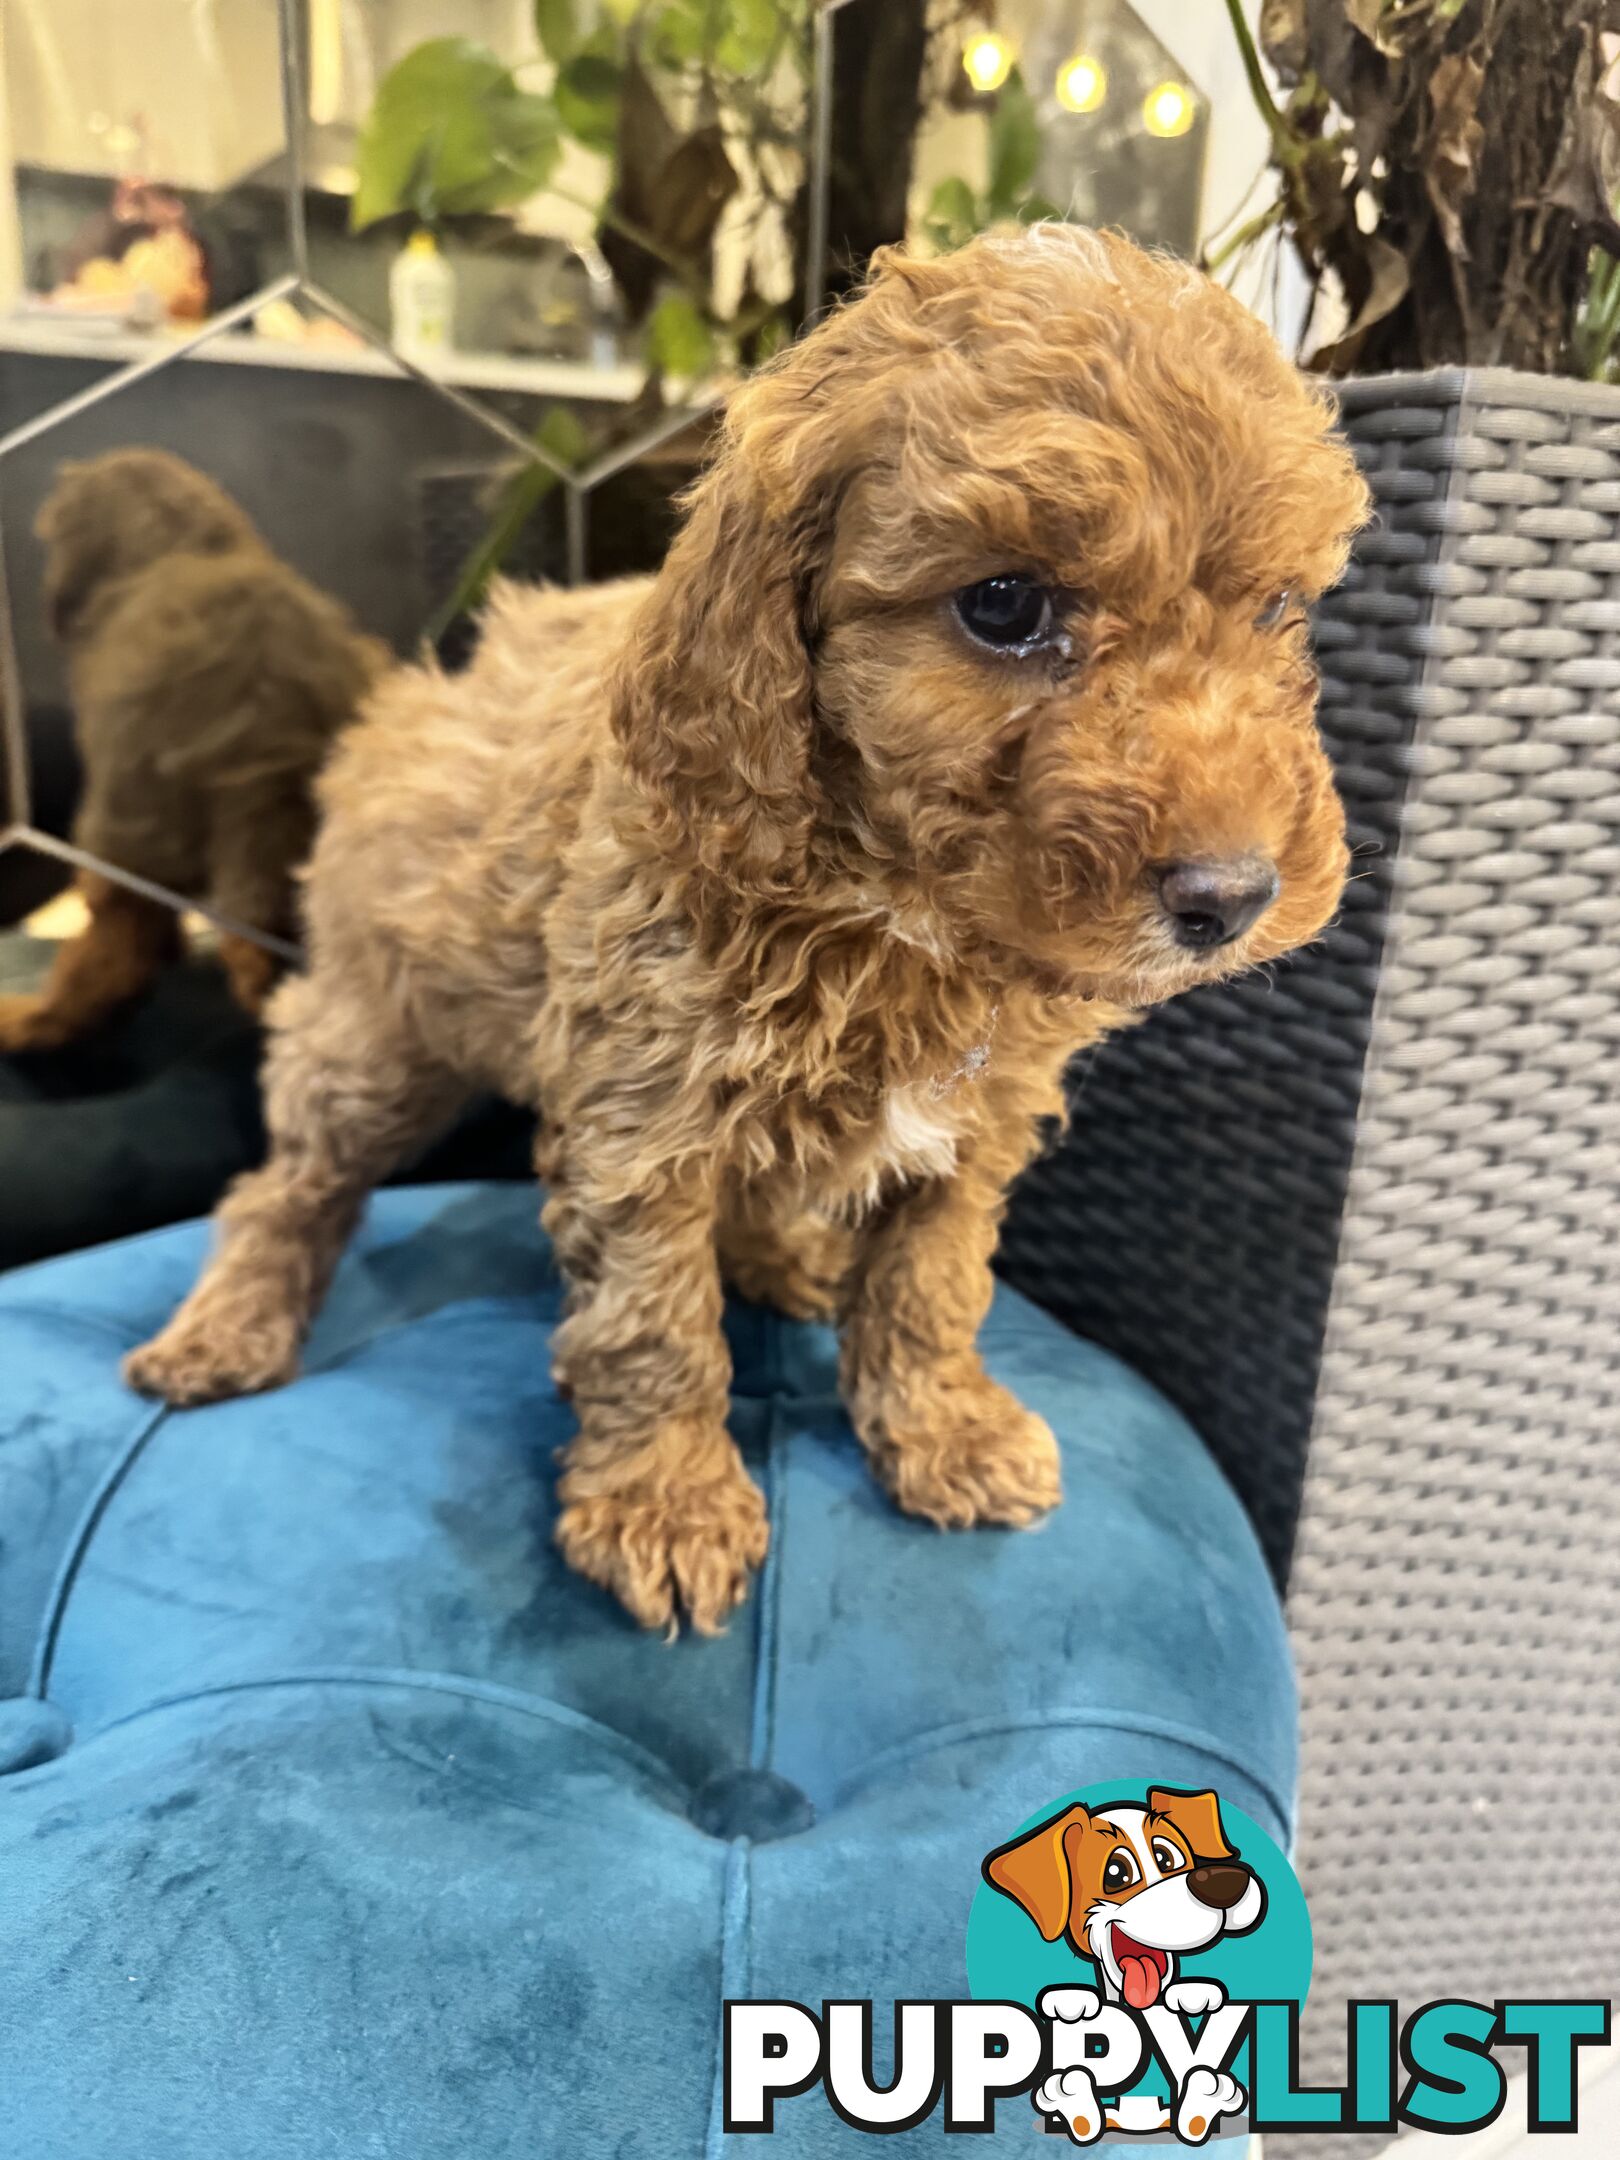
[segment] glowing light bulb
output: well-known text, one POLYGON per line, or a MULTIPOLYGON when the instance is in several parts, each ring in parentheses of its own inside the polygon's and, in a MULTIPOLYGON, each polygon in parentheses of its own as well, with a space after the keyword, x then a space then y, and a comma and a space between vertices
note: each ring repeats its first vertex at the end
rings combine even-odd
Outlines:
POLYGON ((1080 53, 1073 56, 1060 67, 1055 81, 1055 92, 1059 103, 1071 112, 1083 114, 1097 111, 1106 99, 1108 84, 1106 71, 1100 61, 1088 54, 1080 53))
POLYGON ((1192 127, 1196 114, 1196 100, 1186 85, 1167 79, 1151 89, 1145 98, 1142 110, 1143 124, 1152 136, 1169 139, 1185 135, 1192 127))
POLYGON ((975 89, 981 92, 989 92, 1000 88, 1006 81, 1013 65, 1014 55, 1012 47, 1006 39, 995 33, 983 32, 969 38, 963 47, 963 67, 975 89))

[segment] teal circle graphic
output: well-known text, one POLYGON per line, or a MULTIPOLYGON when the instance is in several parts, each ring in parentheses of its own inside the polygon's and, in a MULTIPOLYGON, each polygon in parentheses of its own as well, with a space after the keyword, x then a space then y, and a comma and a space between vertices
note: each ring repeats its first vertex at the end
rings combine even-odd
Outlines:
MULTIPOLYGON (((1285 1854, 1241 1809, 1220 1798, 1220 1813, 1228 1841, 1260 1879, 1267 1894, 1266 1914, 1249 1934, 1219 1937, 1213 1945, 1180 1958, 1178 1978, 1213 1978, 1233 2001, 1288 2000, 1304 2005, 1312 1964, 1312 1932, 1304 1894, 1285 1854)), ((1094 1961, 1075 1951, 1064 1936, 1047 1944, 1031 1918, 1010 1898, 981 1878, 973 1899, 968 1922, 966 1952, 969 1989, 975 1999, 1017 2001, 1033 2009, 1042 1990, 1053 1986, 1101 1987, 1094 1961)), ((1153 1780, 1128 1780, 1084 1786, 1061 1796, 1006 1832, 1005 1843, 1079 1802, 1096 1812, 1112 1804, 1144 1803, 1153 1780)))

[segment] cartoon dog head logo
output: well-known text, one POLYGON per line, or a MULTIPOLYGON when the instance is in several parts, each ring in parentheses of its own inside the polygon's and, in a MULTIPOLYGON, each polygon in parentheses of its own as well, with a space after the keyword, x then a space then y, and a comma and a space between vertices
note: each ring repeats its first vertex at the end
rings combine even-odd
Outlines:
POLYGON ((1216 1793, 1154 1787, 1143 1802, 1072 1806, 988 1854, 981 1865, 985 1882, 1022 1908, 1048 1943, 1062 1938, 1097 1966, 1104 1996, 1139 2012, 1152 2008, 1175 1982, 1180 1959, 1213 1945, 1222 1936, 1248 1933, 1260 1924, 1267 1907, 1265 1886, 1225 1835, 1216 1793))

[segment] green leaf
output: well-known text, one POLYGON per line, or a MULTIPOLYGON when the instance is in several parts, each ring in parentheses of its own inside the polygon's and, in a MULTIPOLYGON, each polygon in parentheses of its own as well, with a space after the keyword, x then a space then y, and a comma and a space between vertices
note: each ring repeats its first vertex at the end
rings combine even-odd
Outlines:
MULTIPOLYGON (((456 618, 480 602, 492 578, 499 573, 528 523, 560 483, 560 476, 548 465, 526 459, 505 482, 487 529, 462 564, 454 586, 429 623, 426 635, 436 644, 456 618)), ((591 446, 590 438, 576 411, 563 404, 549 408, 533 432, 534 443, 569 472, 578 470, 591 446)))
POLYGON ((724 12, 729 19, 716 44, 715 55, 717 64, 728 73, 750 78, 763 68, 775 49, 781 18, 776 0, 730 0, 724 12))
POLYGON ((930 244, 937 252, 948 253, 966 244, 988 221, 988 214, 969 184, 959 176, 951 176, 937 183, 930 196, 924 215, 924 226, 930 244))
POLYGON ((534 18, 537 37, 544 54, 560 67, 572 57, 580 43, 574 0, 534 0, 534 18))
POLYGON ((713 362, 715 343, 712 328, 693 301, 682 295, 670 295, 654 309, 647 323, 646 341, 649 363, 663 373, 690 379, 700 377, 713 362))
POLYGON ((590 446, 590 437, 576 410, 569 405, 557 404, 549 408, 534 431, 534 440, 538 446, 572 473, 581 465, 590 446))
POLYGON ((619 117, 622 71, 615 60, 598 51, 581 50, 560 71, 554 91, 555 110, 564 129, 589 148, 606 153, 615 146, 619 117))
POLYGON ((1019 205, 1016 213, 1019 221, 1026 224, 1046 221, 1064 222, 1065 218, 1062 210, 1048 198, 1033 192, 1019 205))
POLYGON ((357 230, 408 205, 417 191, 417 179, 439 129, 436 105, 451 90, 460 105, 487 92, 506 73, 494 56, 461 40, 436 40, 409 52, 383 80, 362 130, 357 156, 357 186, 351 209, 351 221, 357 230))
POLYGON ((558 118, 550 100, 521 90, 510 70, 488 49, 463 38, 433 39, 407 53, 383 79, 361 135, 357 153, 357 184, 350 221, 356 231, 407 207, 425 221, 498 209, 527 199, 546 185, 560 152, 558 118))
POLYGON ((651 40, 654 57, 664 67, 675 70, 701 61, 707 49, 707 10, 703 0, 676 0, 676 4, 664 7, 652 24, 651 40))
POLYGON ((1040 157, 1041 137, 1034 105, 1019 71, 1013 70, 1000 91, 989 124, 990 173, 985 202, 992 219, 1012 216, 1032 185, 1040 157))
POLYGON ((978 203, 972 188, 961 176, 950 176, 937 183, 928 200, 926 216, 937 223, 970 233, 977 229, 979 221, 978 203))
POLYGON ((791 343, 791 327, 783 311, 775 310, 765 317, 759 326, 755 339, 754 356, 756 364, 762 365, 791 343))

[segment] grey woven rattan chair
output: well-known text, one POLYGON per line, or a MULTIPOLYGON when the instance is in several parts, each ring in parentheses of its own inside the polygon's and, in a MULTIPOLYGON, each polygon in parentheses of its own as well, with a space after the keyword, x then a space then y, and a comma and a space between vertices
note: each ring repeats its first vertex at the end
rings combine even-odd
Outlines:
MULTIPOLYGON (((1620 1983, 1620 1862, 1533 1832, 1550 1808, 1620 1784, 1620 619, 1620 392, 1512 374, 1445 372, 1344 385, 1344 420, 1381 506, 1349 578, 1318 612, 1324 721, 1350 815, 1358 878, 1324 943, 1275 973, 1186 998, 1077 1068, 1073 1130, 1020 1190, 1003 1245, 1010 1278, 1156 1378, 1204 1432, 1251 1510, 1288 1601, 1302 1678, 1305 1751, 1300 1862, 1318 1938, 1304 2074, 1337 2082, 1347 1996, 1603 1995, 1620 1983)), ((1354 2139, 1288 2141, 1283 2151, 1354 2152, 1354 2139)))

